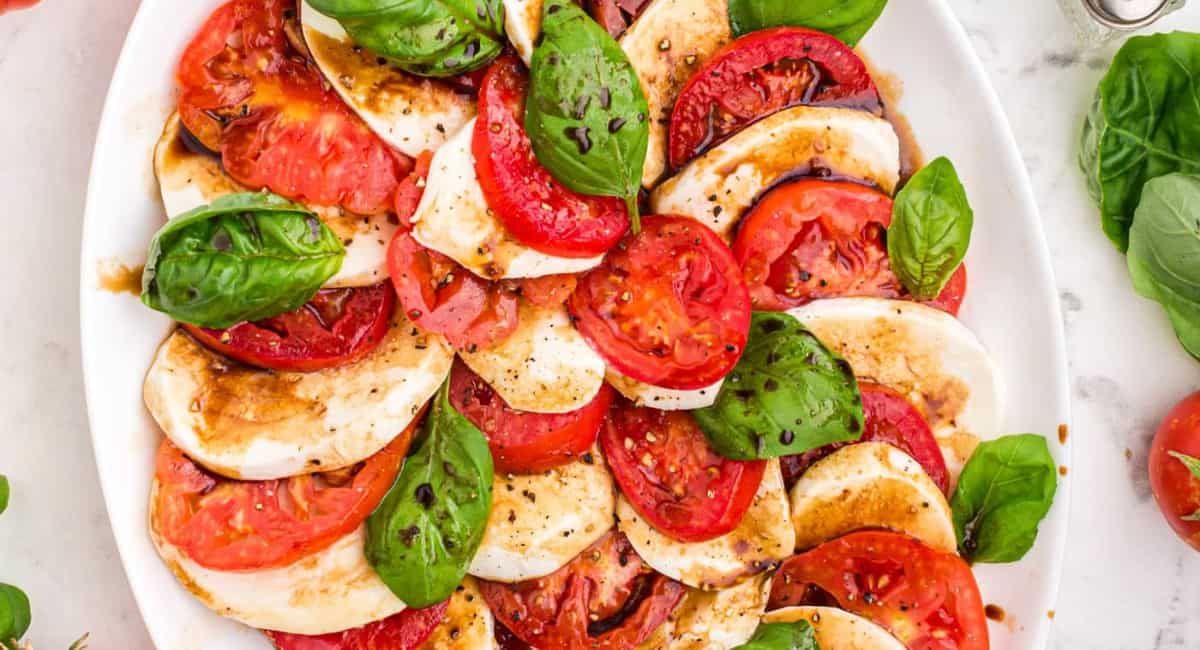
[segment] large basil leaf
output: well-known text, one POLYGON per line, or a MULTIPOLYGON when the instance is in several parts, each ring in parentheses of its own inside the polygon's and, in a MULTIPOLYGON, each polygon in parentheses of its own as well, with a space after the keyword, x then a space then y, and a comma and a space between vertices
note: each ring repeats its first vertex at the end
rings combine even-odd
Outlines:
POLYGON ((152 239, 142 279, 142 303, 164 313, 179 321, 209 328, 226 328, 240 322, 258 320, 297 309, 311 299, 326 281, 340 269, 345 252, 339 239, 319 218, 304 207, 269 193, 240 193, 219 198, 210 205, 197 208, 170 220, 152 239))
POLYGON ((855 377, 848 363, 829 350, 795 318, 785 313, 754 312, 748 344, 736 367, 726 378, 713 405, 693 412, 694 417, 717 452, 728 459, 757 460, 797 454, 832 443, 857 440, 863 433, 864 416, 861 398, 855 377))
POLYGON ((947 282, 960 265, 968 249, 973 222, 973 212, 953 164, 946 157, 940 157, 917 172, 897 195, 893 207, 893 219, 887 233, 888 252, 892 268, 903 284, 916 299, 926 300, 937 297, 947 282))
POLYGON ((9 502, 10 492, 10 486, 8 478, 4 475, 0 473, 0 514, 2 514, 7 508, 9 502))
POLYGON ((526 106, 525 125, 538 160, 555 178, 574 191, 591 195, 625 197, 635 232, 639 230, 637 200, 648 144, 649 127, 647 102, 634 68, 616 41, 571 0, 547 0, 543 10, 542 39, 534 51, 531 63, 531 83, 526 106))
POLYGON ((424 607, 446 600, 461 582, 482 539, 492 503, 493 460, 484 434, 453 408, 448 401, 449 381, 439 391, 414 447, 391 489, 367 520, 368 532, 365 548, 366 559, 396 596, 412 607, 424 607))
POLYGON ((29 600, 24 592, 15 586, 0 583, 0 648, 10 648, 16 650, 16 645, 10 645, 10 642, 19 641, 28 629, 31 623, 31 612, 29 600))
POLYGON ((735 35, 739 36, 765 28, 781 26, 796 26, 819 30, 833 35, 852 47, 858 43, 880 16, 887 4, 887 0, 795 0, 790 2, 778 0, 729 0, 730 24, 735 35))
POLYGON ((820 650, 811 624, 806 619, 792 623, 766 623, 760 624, 751 638, 747 643, 737 646, 732 650, 820 650))
POLYGON ((419 75, 440 77, 456 75, 482 67, 497 56, 504 47, 504 14, 501 0, 308 0, 314 9, 339 21, 356 43, 390 60, 399 67, 419 75))
POLYGON ((1130 38, 1117 54, 1097 90, 1094 102, 1083 129, 1080 163, 1086 176, 1090 193, 1100 209, 1104 232, 1121 251, 1127 248, 1130 227, 1147 180, 1173 172, 1200 172, 1200 34, 1177 32, 1130 38))
POLYGON ((961 555, 969 561, 989 563, 1013 562, 1022 558, 1032 546, 1036 538, 1039 525, 1051 506, 1057 488, 1057 470, 1045 439, 1033 433, 1007 436, 980 444, 963 469, 951 501, 951 507, 961 555))

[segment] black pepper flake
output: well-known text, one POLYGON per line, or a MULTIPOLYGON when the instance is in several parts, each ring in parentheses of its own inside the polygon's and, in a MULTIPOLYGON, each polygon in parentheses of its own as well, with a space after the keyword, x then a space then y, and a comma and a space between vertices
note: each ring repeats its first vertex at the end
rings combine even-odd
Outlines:
POLYGON ((377 57, 376 61, 377 65, 378 65, 382 66, 387 64, 387 60, 383 57, 377 57))
POLYGON ((464 51, 464 55, 468 58, 474 58, 478 53, 480 49, 480 40, 474 40, 468 43, 464 51))
POLYGON ((737 346, 733 344, 726 344, 725 347, 725 351, 729 353, 733 353, 737 351, 737 346))
POLYGON ((546 10, 548 14, 554 14, 561 10, 563 6, 555 4, 550 6, 546 10))
POLYGON ((610 90, 606 87, 602 87, 598 93, 602 108, 606 110, 611 107, 611 94, 610 90))
POLYGON ((443 64, 443 68, 449 69, 454 68, 458 66, 460 62, 457 58, 446 58, 443 64))
POLYGON ((785 429, 780 434, 779 439, 781 444, 785 445, 789 445, 793 443, 795 439, 795 436, 793 431, 785 429))
POLYGON ((399 537, 404 544, 411 547, 420 533, 420 530, 415 524, 399 531, 399 537))
POLYGON ((805 270, 801 270, 798 274, 798 277, 801 282, 808 282, 812 277, 811 273, 805 270))
POLYGON ((231 239, 228 233, 224 230, 219 230, 213 237, 212 244, 215 249, 222 252, 229 251, 232 247, 231 239))
POLYGON ((769 392, 773 392, 778 390, 779 386, 778 382, 773 378, 768 378, 764 383, 763 387, 765 391, 769 392))
POLYGON ((573 113, 575 118, 581 120, 585 117, 587 109, 590 104, 591 98, 589 95, 580 95, 576 102, 573 113))
POLYGON ((423 483, 417 487, 414 493, 414 496, 419 504, 426 509, 428 509, 432 507, 435 501, 435 494, 430 484, 428 483, 423 483))
POLYGON ((588 465, 594 464, 594 455, 590 452, 585 452, 581 457, 582 462, 588 465))
POLYGON ((610 133, 616 133, 625 125, 626 121, 625 119, 618 117, 609 121, 608 125, 608 129, 610 133))
POLYGON ((590 132, 589 127, 583 126, 577 127, 569 127, 565 129, 565 134, 577 143, 580 154, 587 154, 593 146, 589 136, 590 132))

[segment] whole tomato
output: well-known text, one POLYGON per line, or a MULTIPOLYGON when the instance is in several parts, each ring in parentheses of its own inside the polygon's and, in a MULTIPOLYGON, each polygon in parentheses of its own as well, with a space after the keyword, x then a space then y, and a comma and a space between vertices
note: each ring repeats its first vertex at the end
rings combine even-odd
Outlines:
POLYGON ((1183 399, 1169 412, 1156 433, 1149 458, 1149 472, 1152 489, 1162 513, 1176 533, 1188 544, 1200 551, 1200 392, 1196 392, 1183 399))

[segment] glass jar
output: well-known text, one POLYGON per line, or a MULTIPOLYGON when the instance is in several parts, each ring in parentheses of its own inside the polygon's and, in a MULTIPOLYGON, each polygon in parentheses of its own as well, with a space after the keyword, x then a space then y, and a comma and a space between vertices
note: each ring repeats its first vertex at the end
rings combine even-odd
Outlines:
POLYGON ((1058 0, 1061 8, 1071 21, 1084 44, 1088 46, 1098 46, 1120 34, 1140 29, 1149 25, 1165 15, 1182 7, 1186 0, 1058 0))

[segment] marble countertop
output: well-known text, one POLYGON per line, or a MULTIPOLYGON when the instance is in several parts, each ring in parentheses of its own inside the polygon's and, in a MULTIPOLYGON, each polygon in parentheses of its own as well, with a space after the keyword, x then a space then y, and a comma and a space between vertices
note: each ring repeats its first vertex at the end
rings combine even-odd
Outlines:
MULTIPOLYGON (((1069 546, 1051 648, 1065 650, 1183 649, 1200 647, 1200 558, 1176 539, 1161 520, 1150 493, 1144 462, 1156 423, 1175 401, 1200 386, 1200 366, 1181 351, 1159 307, 1134 295, 1121 258, 1103 237, 1074 158, 1079 126, 1113 47, 1084 52, 1053 0, 948 0, 967 30, 1003 102, 1034 184, 1057 275, 1070 353, 1075 455, 1068 479, 1075 482, 1069 546)), ((93 138, 110 75, 138 0, 49 0, 36 9, 0 17, 0 191, 5 210, 0 276, 11 279, 0 287, 0 339, 8 343, 0 362, 0 470, 13 480, 13 503, 0 522, 0 579, 24 587, 34 603, 32 637, 37 648, 63 648, 86 630, 97 648, 151 648, 123 574, 110 532, 93 462, 84 406, 78 333, 78 243, 93 138)), ((1165 26, 1200 29, 1200 5, 1171 16, 1165 26)))

